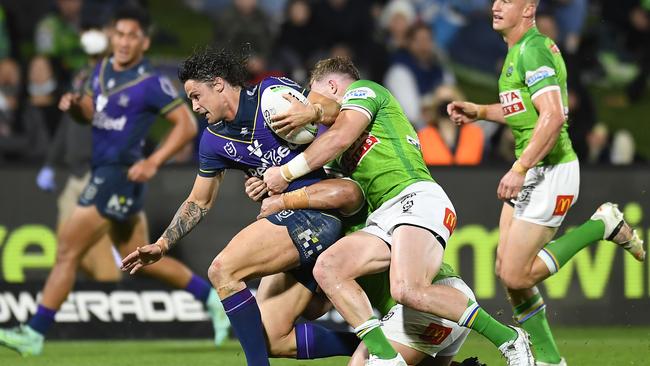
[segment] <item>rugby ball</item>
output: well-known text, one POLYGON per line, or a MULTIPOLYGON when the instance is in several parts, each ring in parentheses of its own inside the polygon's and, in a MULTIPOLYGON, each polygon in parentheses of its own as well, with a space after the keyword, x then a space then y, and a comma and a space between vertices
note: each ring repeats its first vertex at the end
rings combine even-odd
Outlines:
POLYGON ((288 142, 294 144, 306 144, 312 142, 318 133, 318 124, 314 123, 310 123, 300 128, 289 136, 283 133, 277 133, 272 125, 271 118, 276 115, 284 113, 289 109, 291 103, 282 96, 288 94, 295 98, 303 104, 309 103, 306 97, 298 91, 288 86, 280 85, 274 85, 265 89, 262 94, 260 103, 265 123, 276 135, 288 142))

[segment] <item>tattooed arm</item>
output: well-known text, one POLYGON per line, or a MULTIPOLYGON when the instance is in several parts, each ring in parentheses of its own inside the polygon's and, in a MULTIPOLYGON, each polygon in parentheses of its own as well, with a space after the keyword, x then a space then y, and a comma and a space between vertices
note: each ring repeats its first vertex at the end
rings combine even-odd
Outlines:
POLYGON ((122 260, 122 271, 128 271, 132 274, 142 267, 156 262, 177 243, 177 241, 183 237, 193 229, 207 213, 212 206, 216 198, 219 186, 225 173, 221 172, 212 178, 197 176, 191 192, 187 199, 182 203, 172 220, 170 224, 163 234, 155 243, 140 247, 122 260))

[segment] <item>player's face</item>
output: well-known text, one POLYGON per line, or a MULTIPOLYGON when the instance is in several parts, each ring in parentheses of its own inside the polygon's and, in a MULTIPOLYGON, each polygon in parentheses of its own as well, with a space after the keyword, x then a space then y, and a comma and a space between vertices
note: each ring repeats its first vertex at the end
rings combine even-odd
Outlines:
POLYGON ((111 43, 113 50, 113 59, 116 64, 121 67, 126 67, 131 66, 139 62, 142 58, 145 52, 149 47, 149 38, 144 32, 137 21, 129 19, 122 19, 117 21, 111 35, 111 43))
POLYGON ((185 82, 184 87, 186 93, 192 104, 192 110, 197 113, 205 117, 209 124, 213 124, 220 121, 224 118, 222 111, 223 102, 221 94, 215 88, 215 86, 208 83, 192 80, 190 79, 185 82))
POLYGON ((534 12, 534 3, 528 0, 494 0, 492 8, 493 18, 492 23, 493 29, 499 32, 506 32, 521 23, 525 17, 531 16, 534 12))

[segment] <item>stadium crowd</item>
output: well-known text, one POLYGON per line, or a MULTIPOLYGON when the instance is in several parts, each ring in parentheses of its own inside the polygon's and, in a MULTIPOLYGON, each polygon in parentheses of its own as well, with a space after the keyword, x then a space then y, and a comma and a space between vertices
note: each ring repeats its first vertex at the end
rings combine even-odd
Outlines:
MULTIPOLYGON (((513 138, 506 127, 481 122, 459 127, 450 121, 444 109, 448 101, 463 98, 463 92, 476 86, 493 91, 507 45, 490 29, 490 0, 259 0, 184 0, 184 5, 211 20, 214 44, 235 48, 250 53, 247 66, 252 84, 270 75, 284 75, 303 83, 308 79, 307 71, 317 60, 334 55, 349 55, 359 67, 364 77, 384 84, 397 98, 419 135, 425 160, 430 165, 475 165, 514 161, 513 138)), ((38 0, 28 2, 0 1, 0 161, 43 163, 47 168, 69 158, 71 149, 60 148, 66 144, 78 144, 90 130, 71 131, 70 124, 56 107, 62 93, 80 89, 92 55, 106 50, 91 49, 102 42, 95 39, 84 45, 80 37, 84 31, 104 28, 113 8, 130 1, 147 6, 148 1, 122 0, 38 0)), ((569 81, 570 137, 582 163, 623 165, 646 160, 636 153, 634 134, 621 128, 609 133, 607 121, 600 121, 591 85, 620 84, 624 93, 608 102, 618 106, 639 104, 645 95, 650 64, 650 6, 648 1, 638 0, 607 1, 567 0, 542 0, 537 22, 540 31, 554 39, 560 47, 567 62, 569 81)), ((51 171, 41 171, 39 186, 47 188, 51 171)), ((194 161, 190 150, 177 157, 176 161, 194 161)), ((153 43, 167 41, 165 32, 158 32, 153 43)), ((175 80, 173 65, 169 73, 175 80)))

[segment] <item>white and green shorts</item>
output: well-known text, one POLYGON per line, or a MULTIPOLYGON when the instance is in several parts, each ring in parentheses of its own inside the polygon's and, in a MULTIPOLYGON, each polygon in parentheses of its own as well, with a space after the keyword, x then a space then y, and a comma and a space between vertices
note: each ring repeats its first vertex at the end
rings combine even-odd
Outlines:
MULTIPOLYGON (((462 327, 455 322, 426 313, 417 311, 397 303, 382 319, 382 330, 388 339, 434 357, 438 355, 443 356, 452 356, 456 355, 470 332, 469 328, 462 327)), ((450 277, 435 282, 436 285, 446 285, 457 289, 475 301, 474 293, 460 278, 450 277)))
POLYGON ((570 162, 553 165, 532 167, 527 173, 522 189, 514 203, 514 218, 540 225, 551 227, 560 227, 569 209, 578 200, 580 179, 580 169, 578 159, 570 162))
POLYGON ((362 231, 379 237, 390 245, 392 240, 392 234, 395 228, 401 225, 408 225, 420 227, 432 232, 441 245, 445 247, 448 240, 456 225, 457 220, 455 210, 450 200, 440 185, 431 181, 422 181, 410 185, 396 196, 384 203, 367 218, 366 226, 362 231))

